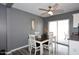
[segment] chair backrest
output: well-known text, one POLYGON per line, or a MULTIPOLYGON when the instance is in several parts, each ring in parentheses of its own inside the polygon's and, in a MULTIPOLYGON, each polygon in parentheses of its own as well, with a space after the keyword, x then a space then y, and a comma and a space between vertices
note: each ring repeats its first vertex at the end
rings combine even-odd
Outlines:
POLYGON ((51 39, 53 38, 53 32, 49 32, 48 34, 48 38, 51 39))
POLYGON ((69 39, 69 35, 65 33, 64 32, 65 37, 64 40, 68 40, 69 39))
POLYGON ((48 34, 47 33, 43 33, 41 36, 41 37, 43 40, 48 39, 48 34))
POLYGON ((36 47, 35 35, 30 34, 29 37, 29 45, 32 47, 36 47))
POLYGON ((49 32, 48 35, 49 43, 47 44, 52 44, 53 38, 53 32, 49 32))
POLYGON ((39 32, 35 32, 35 34, 37 37, 40 33, 39 32))
POLYGON ((38 36, 36 37, 41 38, 40 32, 35 32, 35 36, 38 36))

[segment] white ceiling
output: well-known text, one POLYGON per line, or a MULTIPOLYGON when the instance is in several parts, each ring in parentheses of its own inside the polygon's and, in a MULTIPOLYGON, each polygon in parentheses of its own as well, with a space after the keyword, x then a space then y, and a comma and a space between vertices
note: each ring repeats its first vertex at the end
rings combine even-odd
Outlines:
MULTIPOLYGON (((47 15, 43 15, 45 16, 41 15, 41 13, 45 12, 38 9, 41 8, 47 9, 49 5, 53 6, 55 4, 53 3, 14 3, 12 7, 18 9, 31 13, 42 17, 47 17, 47 15)), ((73 11, 78 10, 79 10, 79 3, 59 3, 59 8, 65 11, 58 12, 54 13, 57 14, 55 15, 60 14, 73 11)))

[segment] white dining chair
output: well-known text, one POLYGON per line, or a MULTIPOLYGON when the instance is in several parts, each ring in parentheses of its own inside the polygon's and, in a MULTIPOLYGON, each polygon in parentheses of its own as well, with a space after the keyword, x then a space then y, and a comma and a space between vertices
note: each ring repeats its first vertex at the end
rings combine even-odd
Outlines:
POLYGON ((35 32, 35 36, 38 38, 41 38, 41 36, 40 32, 35 32))
POLYGON ((37 46, 36 43, 35 35, 30 34, 29 37, 29 45, 30 55, 33 48, 35 49, 35 54, 36 56, 36 52, 39 51, 40 51, 40 46, 37 46))
POLYGON ((52 50, 53 52, 53 41, 54 37, 53 36, 53 32, 49 32, 48 35, 48 41, 49 39, 48 44, 44 44, 43 47, 46 49, 48 49, 50 55, 52 50))

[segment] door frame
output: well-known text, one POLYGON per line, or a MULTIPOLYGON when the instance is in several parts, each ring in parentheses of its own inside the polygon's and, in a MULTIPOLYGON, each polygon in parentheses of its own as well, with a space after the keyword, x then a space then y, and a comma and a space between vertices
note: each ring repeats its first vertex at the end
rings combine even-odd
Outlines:
MULTIPOLYGON (((58 43, 58 21, 62 21, 62 20, 53 20, 53 21, 50 21, 48 22, 48 32, 49 32, 49 24, 50 22, 55 22, 56 21, 57 22, 57 39, 56 39, 58 43)), ((68 33, 70 38, 70 20, 69 19, 63 19, 63 20, 68 20, 69 26, 68 26, 69 27, 68 30, 69 32, 68 33)), ((56 54, 58 54, 57 52, 59 51, 57 50, 58 49, 58 44, 55 43, 55 45, 56 47, 55 47, 56 51, 55 52, 56 52, 56 54), (57 51, 57 52, 56 52, 57 51)), ((69 46, 68 46, 68 55, 69 55, 69 46)), ((69 45, 69 40, 68 40, 68 45, 69 45)))

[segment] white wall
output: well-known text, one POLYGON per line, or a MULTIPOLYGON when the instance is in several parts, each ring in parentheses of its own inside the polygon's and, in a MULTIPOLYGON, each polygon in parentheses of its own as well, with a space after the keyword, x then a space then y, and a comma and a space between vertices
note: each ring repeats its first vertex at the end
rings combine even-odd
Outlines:
POLYGON ((77 14, 73 14, 73 27, 78 27, 79 19, 79 13, 75 13, 77 14))

